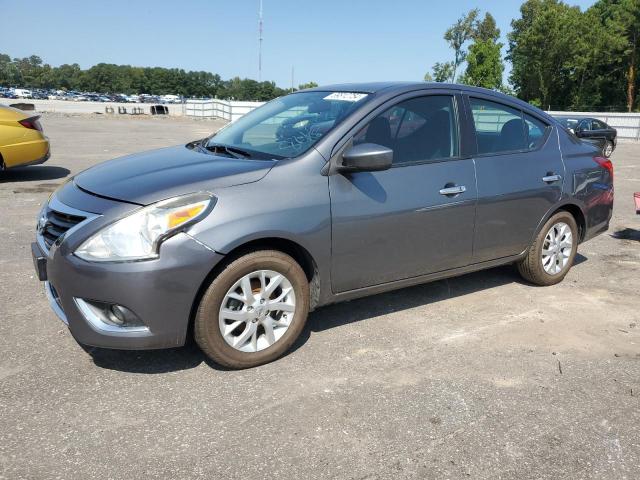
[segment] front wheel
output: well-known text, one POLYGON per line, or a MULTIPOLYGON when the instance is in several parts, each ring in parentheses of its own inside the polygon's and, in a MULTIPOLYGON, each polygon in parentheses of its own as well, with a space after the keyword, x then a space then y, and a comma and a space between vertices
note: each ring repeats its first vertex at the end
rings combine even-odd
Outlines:
POLYGON ((552 216, 545 224, 538 234, 524 259, 516 264, 522 277, 534 284, 542 286, 554 285, 562 281, 572 266, 577 252, 578 234, 578 228, 574 218, 569 212, 561 211, 552 216))
POLYGON ((194 328, 195 340, 206 355, 219 364, 231 368, 249 368, 273 361, 288 350, 303 330, 309 310, 309 285, 305 273, 294 259, 280 251, 264 250, 247 254, 230 263, 212 282, 203 296, 196 314, 194 328))
POLYGON ((614 150, 614 147, 613 142, 607 140, 603 149, 603 155, 607 158, 611 157, 612 154, 614 150))

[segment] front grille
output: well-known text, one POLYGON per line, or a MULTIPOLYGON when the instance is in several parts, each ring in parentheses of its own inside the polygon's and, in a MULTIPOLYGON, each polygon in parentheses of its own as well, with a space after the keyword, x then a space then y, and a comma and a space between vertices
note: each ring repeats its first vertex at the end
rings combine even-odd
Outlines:
POLYGON ((46 211, 46 222, 43 229, 39 231, 48 250, 54 242, 70 229, 87 218, 85 217, 72 215, 49 209, 46 211))

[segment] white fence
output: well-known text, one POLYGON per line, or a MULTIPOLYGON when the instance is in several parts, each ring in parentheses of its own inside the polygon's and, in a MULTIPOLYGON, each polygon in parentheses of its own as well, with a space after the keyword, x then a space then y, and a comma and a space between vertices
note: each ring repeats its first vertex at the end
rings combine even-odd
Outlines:
POLYGON ((553 116, 565 116, 577 119, 587 117, 595 118, 604 122, 617 130, 617 135, 619 139, 624 139, 640 141, 640 113, 614 113, 592 112, 571 112, 551 111, 547 113, 553 116))
POLYGON ((187 100, 183 105, 183 114, 187 116, 210 118, 220 118, 232 122, 236 120, 254 109, 264 104, 264 102, 255 102, 219 100, 187 100))

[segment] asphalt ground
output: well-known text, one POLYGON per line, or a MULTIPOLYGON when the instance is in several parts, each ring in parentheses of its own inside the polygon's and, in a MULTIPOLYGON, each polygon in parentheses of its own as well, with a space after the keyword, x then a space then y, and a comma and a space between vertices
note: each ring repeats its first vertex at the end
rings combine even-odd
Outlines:
POLYGON ((270 365, 242 371, 224 371, 207 361, 195 346, 163 351, 129 352, 81 348, 51 310, 33 270, 29 247, 40 205, 65 178, 101 161, 124 154, 198 139, 221 126, 217 122, 172 118, 116 118, 94 115, 44 114, 42 121, 54 153, 48 163, 0 174, 0 479, 164 478, 295 478, 376 479, 380 478, 579 479, 640 479, 640 217, 634 214, 632 191, 640 191, 640 144, 620 144, 614 155, 616 203, 610 231, 581 246, 575 265, 563 283, 546 289, 525 284, 511 267, 502 267, 320 309, 310 315, 307 329, 291 353, 270 365))

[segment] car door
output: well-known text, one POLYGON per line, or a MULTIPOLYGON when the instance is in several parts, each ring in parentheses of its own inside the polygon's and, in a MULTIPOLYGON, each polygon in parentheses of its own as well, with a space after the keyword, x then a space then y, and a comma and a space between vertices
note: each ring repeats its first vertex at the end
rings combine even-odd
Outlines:
POLYGON ((467 265, 471 260, 476 196, 474 164, 472 158, 464 158, 460 152, 460 125, 461 97, 445 92, 412 94, 379 107, 355 127, 345 148, 362 143, 372 143, 391 148, 394 152, 393 166, 387 171, 334 174, 329 177, 332 219, 332 289, 337 293, 376 285, 467 265))
POLYGON ((604 148, 607 140, 607 130, 606 126, 597 120, 593 118, 590 122, 591 127, 589 133, 589 137, 591 141, 601 148, 604 148))
POLYGON ((576 135, 584 141, 592 144, 596 146, 601 149, 603 148, 606 139, 604 133, 598 130, 597 125, 593 119, 583 119, 579 124, 576 130, 576 135))
POLYGON ((523 112, 519 108, 504 104, 493 97, 477 95, 467 97, 467 104, 477 140, 477 152, 475 158, 477 177, 478 199, 472 262, 476 263, 515 255, 524 251, 528 246, 540 221, 554 204, 560 199, 565 172, 556 135, 545 121, 523 112))
POLYGON ((593 130, 597 133, 597 136, 602 142, 603 147, 607 141, 613 141, 614 136, 614 130, 610 126, 599 120, 593 119, 592 126, 593 130))

